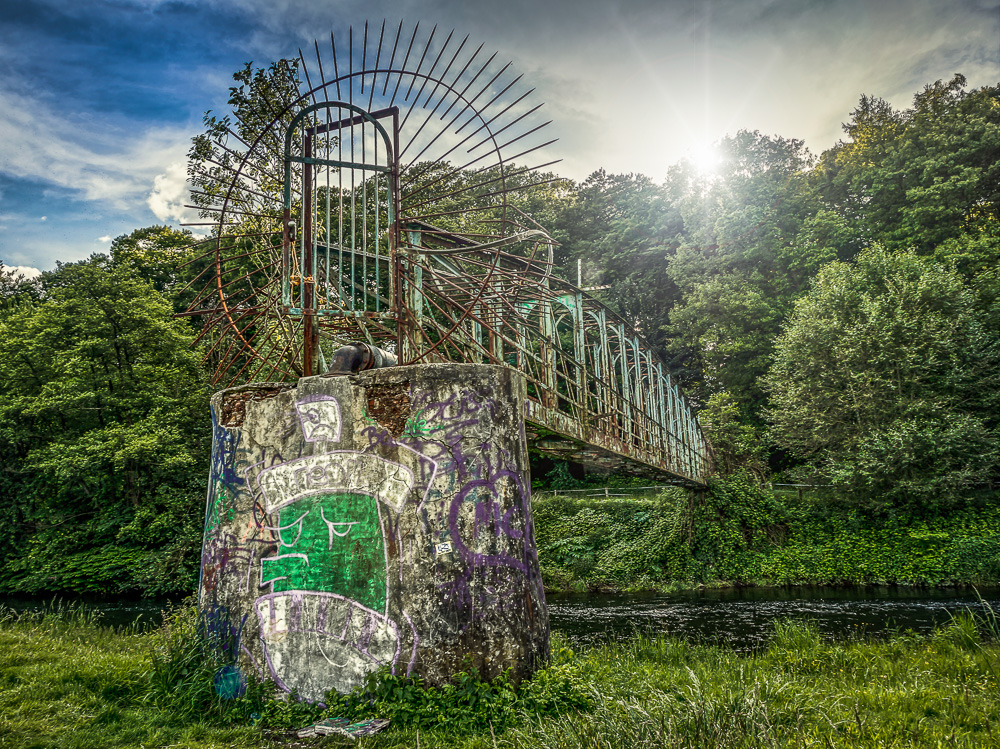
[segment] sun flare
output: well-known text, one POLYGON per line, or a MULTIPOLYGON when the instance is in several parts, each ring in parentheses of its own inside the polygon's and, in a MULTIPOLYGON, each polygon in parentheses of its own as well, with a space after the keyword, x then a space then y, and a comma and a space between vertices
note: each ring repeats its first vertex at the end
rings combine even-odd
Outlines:
POLYGON ((722 163, 722 156, 716 143, 705 142, 694 145, 688 149, 685 159, 694 169, 699 175, 706 176, 712 176, 716 174, 722 163))

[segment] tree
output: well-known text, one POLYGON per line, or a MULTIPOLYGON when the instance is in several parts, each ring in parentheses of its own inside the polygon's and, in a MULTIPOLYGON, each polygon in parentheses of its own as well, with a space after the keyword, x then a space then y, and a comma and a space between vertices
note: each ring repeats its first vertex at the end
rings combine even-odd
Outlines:
POLYGON ((135 230, 127 235, 122 235, 112 240, 110 248, 110 260, 114 267, 125 269, 150 284, 158 292, 167 292, 175 296, 191 277, 186 267, 187 263, 195 257, 194 244, 197 240, 188 229, 178 230, 165 226, 152 226, 135 230))
POLYGON ((687 193, 677 196, 685 226, 679 247, 667 263, 667 274, 679 291, 677 302, 662 314, 670 319, 660 324, 669 333, 671 353, 688 351, 700 371, 684 383, 697 402, 706 403, 713 394, 725 391, 739 403, 739 413, 756 427, 762 426, 760 410, 765 400, 757 382, 767 368, 771 346, 789 312, 792 300, 803 291, 812 272, 834 254, 818 229, 815 217, 820 205, 807 173, 814 161, 802 141, 743 131, 719 143, 724 162, 713 180, 691 181, 687 193))
POLYGON ((0 317, 17 310, 24 305, 37 301, 39 297, 39 287, 37 279, 29 279, 22 273, 15 269, 7 269, 0 260, 0 317))
POLYGON ((915 95, 913 108, 897 112, 881 99, 864 95, 844 128, 850 140, 838 144, 823 155, 817 181, 828 205, 845 217, 867 243, 878 241, 891 249, 914 249, 920 254, 930 254, 943 243, 968 236, 1000 237, 1000 85, 967 91, 965 76, 957 75, 949 82, 936 81, 915 95))
POLYGON ((0 553, 5 561, 5 588, 19 590, 101 590, 187 588, 198 561, 189 547, 193 530, 199 528, 202 487, 209 449, 207 391, 198 353, 191 349, 192 335, 185 322, 173 319, 170 301, 128 268, 114 265, 106 256, 97 255, 79 263, 61 265, 41 277, 42 301, 25 306, 0 321, 0 483, 7 530, 0 553), (153 562, 170 548, 168 570, 153 562))
POLYGON ((767 473, 766 441, 760 432, 740 410, 737 399, 727 392, 719 391, 712 395, 699 414, 699 420, 711 444, 715 468, 723 477, 739 474, 751 475, 758 483, 763 481, 767 473))
POLYGON ((956 501, 970 488, 989 482, 1000 464, 1000 340, 976 294, 957 271, 911 252, 893 253, 877 245, 862 252, 854 265, 837 261, 822 268, 809 293, 797 303, 789 325, 775 343, 774 361, 764 383, 772 398, 768 412, 776 442, 823 471, 836 483, 864 499, 882 498, 923 507, 945 506, 956 501))

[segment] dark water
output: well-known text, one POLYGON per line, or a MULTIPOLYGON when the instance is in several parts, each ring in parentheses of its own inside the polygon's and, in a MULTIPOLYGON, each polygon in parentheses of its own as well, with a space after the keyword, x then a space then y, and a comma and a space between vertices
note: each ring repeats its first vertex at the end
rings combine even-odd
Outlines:
POLYGON ((17 613, 28 612, 50 612, 54 610, 78 610, 97 616, 100 624, 118 629, 134 625, 141 631, 158 627, 162 623, 164 611, 177 606, 178 604, 165 601, 142 600, 126 601, 96 601, 61 599, 13 598, 0 597, 0 609, 11 610, 17 613))
MULTIPOLYGON (((965 608, 983 614, 987 605, 1000 615, 1000 588, 982 592, 982 602, 974 592, 965 590, 878 588, 850 589, 813 587, 695 591, 665 595, 649 594, 548 595, 551 628, 577 644, 593 643, 609 638, 626 638, 638 631, 680 637, 692 642, 725 644, 744 651, 765 645, 779 619, 813 620, 824 635, 840 638, 862 635, 879 636, 898 630, 926 633, 965 608)), ((140 630, 160 626, 163 610, 177 604, 161 601, 78 602, 0 598, 0 606, 17 611, 75 607, 98 613, 102 624, 119 628, 135 623, 140 630)))
POLYGON ((944 589, 920 590, 888 588, 842 589, 811 587, 777 589, 711 590, 662 595, 626 594, 554 595, 547 597, 552 628, 578 644, 628 636, 636 631, 684 638, 689 641, 707 644, 725 644, 740 650, 751 650, 765 645, 777 620, 809 620, 815 622, 822 634, 836 638, 885 635, 897 630, 924 633, 949 620, 952 615, 967 608, 982 615, 987 605, 1000 615, 1000 590, 984 591, 981 602, 975 592, 944 589))

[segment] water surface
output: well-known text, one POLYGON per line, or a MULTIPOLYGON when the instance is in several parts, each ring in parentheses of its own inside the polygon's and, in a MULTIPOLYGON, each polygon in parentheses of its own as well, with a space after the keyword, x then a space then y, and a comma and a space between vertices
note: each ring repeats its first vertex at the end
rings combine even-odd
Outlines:
POLYGON ((59 598, 0 597, 0 608, 11 609, 16 612, 50 612, 54 610, 78 610, 97 615, 99 624, 119 629, 132 625, 143 631, 161 626, 163 618, 163 612, 179 605, 168 601, 143 599, 113 601, 59 598))
POLYGON ((578 644, 628 636, 636 631, 680 637, 692 642, 725 644, 740 650, 749 650, 763 646, 773 632, 776 620, 812 620, 826 637, 885 636, 895 630, 927 633, 964 608, 982 614, 988 605, 1000 614, 1000 590, 983 591, 981 601, 974 591, 943 589, 794 587, 770 589, 705 590, 670 594, 607 594, 551 595, 547 597, 552 628, 578 644))
MULTIPOLYGON (((826 637, 883 636, 895 631, 911 631, 925 634, 965 608, 982 614, 988 605, 1000 615, 1000 588, 982 592, 982 601, 974 591, 945 589, 795 587, 768 589, 701 590, 670 594, 548 594, 547 599, 552 629, 577 644, 595 643, 608 638, 626 638, 639 631, 656 635, 664 634, 704 644, 725 644, 743 651, 763 646, 774 631, 774 622, 785 619, 812 620, 826 637)), ((75 607, 99 613, 103 625, 119 628, 134 624, 141 630, 159 626, 164 610, 176 605, 165 601, 74 601, 58 599, 0 598, 0 606, 20 611, 75 607)))

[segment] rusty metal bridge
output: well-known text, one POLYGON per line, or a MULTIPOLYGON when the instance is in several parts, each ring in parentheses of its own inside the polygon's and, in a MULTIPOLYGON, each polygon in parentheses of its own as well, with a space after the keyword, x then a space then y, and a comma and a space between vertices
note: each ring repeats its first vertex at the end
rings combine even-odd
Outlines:
POLYGON ((209 133, 196 141, 189 168, 194 206, 212 229, 199 258, 202 289, 186 313, 206 316, 204 330, 218 383, 290 379, 324 372, 334 349, 357 340, 394 351, 400 363, 443 362, 491 363, 516 368, 526 379, 529 399, 528 434, 535 450, 587 463, 668 477, 678 484, 703 487, 712 469, 709 447, 692 409, 647 341, 594 295, 554 275, 553 241, 531 216, 559 179, 541 170, 556 162, 519 166, 547 145, 537 113, 504 67, 456 37, 381 25, 339 40, 332 34, 328 50, 315 43, 315 74, 300 51, 299 60, 278 63, 247 93, 256 110, 235 108, 233 117, 208 121, 209 133))

